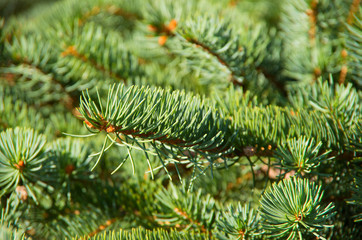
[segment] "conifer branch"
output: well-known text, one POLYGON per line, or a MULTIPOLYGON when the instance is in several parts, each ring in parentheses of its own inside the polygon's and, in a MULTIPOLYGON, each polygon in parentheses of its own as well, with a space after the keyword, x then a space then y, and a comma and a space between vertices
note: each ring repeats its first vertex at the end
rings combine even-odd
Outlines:
MULTIPOLYGON (((347 75, 348 69, 346 62, 348 54, 347 50, 344 47, 341 51, 341 55, 343 62, 343 64, 341 68, 339 79, 339 84, 344 84, 347 75)), ((346 21, 348 25, 352 25, 354 21, 354 15, 358 10, 360 4, 360 0, 353 0, 353 2, 351 4, 347 19, 347 21, 346 21)))
POLYGON ((204 225, 197 220, 198 219, 193 219, 184 211, 181 209, 175 208, 173 209, 176 214, 181 216, 187 221, 191 223, 189 224, 194 224, 202 231, 200 232, 206 233, 207 231, 211 236, 211 232, 210 230, 208 231, 207 230, 204 225))
MULTIPOLYGON (((228 63, 219 55, 215 52, 209 47, 206 44, 202 43, 196 39, 192 38, 186 38, 187 41, 195 45, 197 46, 195 47, 200 47, 210 54, 211 55, 217 58, 221 65, 225 66, 230 72, 230 80, 234 85, 239 86, 243 86, 243 83, 239 82, 236 77, 237 75, 228 63)), ((239 50, 242 51, 242 49, 239 50)))
POLYGON ((105 75, 107 76, 108 75, 122 82, 126 82, 126 79, 125 79, 113 72, 109 69, 106 69, 104 66, 100 65, 94 60, 87 57, 83 54, 79 53, 74 45, 70 45, 72 46, 68 46, 61 54, 61 57, 72 56, 82 61, 91 65, 96 69, 100 71, 105 75))
POLYGON ((308 15, 310 24, 310 28, 308 32, 310 40, 311 46, 314 47, 315 47, 316 39, 317 23, 318 7, 318 0, 312 0, 312 1, 310 4, 310 9, 307 10, 306 13, 308 15))
POLYGON ((288 97, 288 90, 287 92, 285 83, 283 83, 279 82, 273 74, 268 73, 265 69, 260 66, 256 68, 257 72, 262 73, 268 81, 274 85, 284 97, 288 97))
POLYGON ((192 240, 213 239, 228 240, 276 238, 313 238, 362 239, 358 226, 354 221, 361 221, 362 186, 361 169, 361 106, 360 102, 362 26, 360 0, 336 1, 290 0, 271 6, 269 0, 258 0, 256 4, 225 0, 151 0, 106 0, 88 1, 69 0, 56 2, 53 7, 35 7, 26 14, 20 14, 6 21, 0 18, 0 238, 12 239, 15 225, 29 238, 40 239, 147 240, 192 240), (82 91, 78 115, 86 128, 80 128, 78 121, 58 100, 74 104, 82 91), (238 201, 261 207, 255 212, 249 205, 225 208, 229 204, 238 201), (62 133, 84 134, 91 131, 79 141, 66 137, 62 133), (264 20, 281 20, 278 27, 264 20), (124 227, 140 227, 128 231, 119 229, 120 224, 124 227), (169 182, 164 173, 172 180, 177 175, 180 181, 169 182), (333 224, 333 235, 326 236, 333 224))
POLYGON ((134 21, 135 20, 140 20, 142 19, 141 16, 140 16, 135 13, 129 12, 122 9, 114 5, 103 5, 101 6, 95 6, 89 11, 85 13, 79 18, 78 23, 79 25, 83 25, 87 20, 93 16, 97 15, 101 13, 101 11, 105 11, 107 13, 125 18, 126 19, 134 21))
POLYGON ((347 24, 352 25, 354 20, 354 15, 358 10, 360 6, 360 0, 353 0, 353 2, 351 4, 347 19, 347 24))
POLYGON ((99 227, 90 233, 88 234, 83 238, 80 239, 87 239, 94 236, 99 233, 103 231, 108 227, 113 224, 116 220, 117 219, 111 219, 107 220, 104 224, 100 225, 99 226, 99 227))

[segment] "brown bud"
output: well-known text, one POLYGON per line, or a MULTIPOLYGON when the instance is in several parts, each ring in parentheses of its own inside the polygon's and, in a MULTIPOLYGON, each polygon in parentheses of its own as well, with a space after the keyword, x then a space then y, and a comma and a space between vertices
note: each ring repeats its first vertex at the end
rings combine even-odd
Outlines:
POLYGON ((84 123, 90 128, 95 128, 88 120, 84 120, 84 123))
POLYGON ((178 23, 177 22, 175 19, 172 19, 167 27, 168 30, 170 31, 174 31, 176 28, 178 23))
POLYGON ((112 133, 115 132, 115 127, 111 125, 110 126, 106 128, 106 132, 108 133, 112 133))
POLYGON ((250 157, 251 156, 255 155, 256 151, 255 147, 249 146, 247 146, 243 148, 243 149, 245 155, 250 157))
POLYGON ((160 36, 158 39, 158 42, 160 46, 163 46, 166 42, 168 38, 168 36, 162 35, 164 36, 160 36))
POLYGON ((65 171, 67 175, 69 175, 75 170, 75 166, 73 164, 69 164, 65 167, 65 171))
POLYGON ((344 48, 341 52, 341 54, 342 58, 346 58, 348 55, 348 53, 344 48))
POLYGON ((16 189, 17 190, 15 190, 21 201, 26 201, 28 197, 28 193, 26 187, 24 186, 17 186, 16 189))
POLYGON ((153 32, 157 32, 157 30, 158 30, 156 26, 151 25, 147 25, 149 26, 147 27, 149 31, 153 32))
POLYGON ((320 76, 321 74, 321 69, 318 67, 317 66, 314 70, 314 75, 316 76, 320 76))
POLYGON ((16 164, 13 165, 19 170, 22 171, 24 169, 25 165, 24 161, 22 160, 21 160, 16 164))

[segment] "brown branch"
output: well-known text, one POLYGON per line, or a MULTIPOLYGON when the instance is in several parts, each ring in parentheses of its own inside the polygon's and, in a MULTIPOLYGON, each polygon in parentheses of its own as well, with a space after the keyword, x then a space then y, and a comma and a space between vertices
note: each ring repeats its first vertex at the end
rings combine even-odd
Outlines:
POLYGON ((344 84, 347 74, 348 70, 348 68, 346 64, 342 65, 339 78, 338 82, 340 85, 344 84))
MULTIPOLYGON (((306 14, 308 15, 310 24, 310 28, 308 32, 310 41, 310 45, 312 49, 316 47, 316 39, 317 25, 318 5, 318 0, 312 0, 311 5, 310 3, 310 8, 306 10, 306 14)), ((314 82, 316 81, 321 74, 321 70, 320 67, 316 66, 313 71, 314 79, 313 77, 314 82)), ((313 58, 313 50, 312 52, 312 57, 311 62, 314 63, 313 58)))
POLYGON ((239 1, 240 0, 230 0, 228 5, 231 7, 236 7, 239 1))
MULTIPOLYGON (((84 120, 84 123, 91 129, 95 129, 101 131, 105 131, 108 133, 114 133, 118 135, 120 134, 129 135, 135 138, 149 138, 153 135, 156 135, 156 132, 140 133, 140 131, 136 129, 122 130, 122 126, 116 126, 112 125, 106 120, 101 115, 101 124, 95 126, 87 120, 84 120)), ((256 146, 254 147, 250 147, 254 149, 252 151, 246 147, 241 151, 237 149, 230 153, 224 155, 224 157, 230 157, 230 158, 234 157, 253 156, 253 155, 260 156, 272 156, 273 152, 273 148, 272 145, 269 145, 265 147, 261 146, 261 147, 256 146)), ((177 146, 182 147, 192 147, 198 144, 187 144, 187 141, 181 139, 175 138, 170 138, 167 134, 160 137, 152 138, 153 141, 158 141, 165 144, 177 146)), ((206 150, 202 149, 198 149, 198 151, 206 153, 216 153, 222 151, 223 149, 218 147, 214 147, 216 148, 206 150)))
POLYGON ((191 224, 195 224, 203 233, 209 233, 211 236, 211 231, 206 229, 206 228, 203 224, 196 220, 194 220, 190 217, 189 217, 187 213, 180 209, 176 207, 176 208, 173 209, 175 213, 181 216, 186 220, 190 222, 191 224))
MULTIPOLYGON (((211 55, 217 58, 218 61, 230 71, 230 80, 234 85, 239 86, 243 86, 243 83, 239 82, 236 77, 238 74, 234 73, 236 72, 231 69, 231 67, 223 58, 213 51, 209 47, 195 39, 190 38, 185 40, 189 41, 189 42, 194 44, 198 47, 200 47, 203 49, 211 55)), ((270 81, 273 85, 277 87, 285 98, 288 94, 285 88, 285 86, 276 80, 275 76, 265 71, 266 70, 260 67, 257 67, 256 70, 258 73, 262 73, 268 81, 270 81)))
POLYGON ((92 59, 87 58, 86 56, 78 52, 74 45, 72 45, 68 47, 67 46, 66 50, 61 53, 61 56, 64 57, 69 56, 69 55, 77 58, 84 62, 89 64, 95 68, 103 73, 103 74, 108 75, 120 81, 126 82, 126 79, 125 79, 108 69, 106 69, 101 65, 100 65, 95 61, 92 59))
POLYGON ((95 235, 102 231, 107 227, 114 223, 116 220, 115 218, 107 220, 104 224, 103 224, 99 226, 97 226, 99 227, 87 235, 80 239, 84 239, 84 240, 94 236, 95 235))
MULTIPOLYGON (((346 62, 346 59, 348 55, 348 52, 344 49, 342 49, 341 54, 343 61, 343 65, 342 65, 340 74, 339 79, 339 84, 344 84, 345 80, 347 75, 348 69, 346 62)), ((351 5, 350 8, 350 10, 347 19, 347 24, 352 25, 354 20, 354 15, 358 9, 360 4, 360 0, 354 0, 351 5)))
POLYGON ((310 41, 312 46, 315 46, 316 31, 317 19, 317 14, 318 14, 317 10, 318 0, 312 0, 311 4, 311 8, 309 9, 307 9, 306 13, 309 17, 310 27, 309 32, 308 30, 310 41))
POLYGON ((262 73, 266 79, 274 85, 281 93, 284 97, 287 97, 288 95, 288 93, 286 89, 285 90, 285 85, 278 81, 275 76, 267 72, 266 71, 265 69, 261 67, 257 67, 256 69, 258 73, 262 73))
POLYGON ((349 14, 347 19, 347 23, 350 25, 353 24, 354 19, 354 15, 357 11, 359 8, 360 4, 360 0, 354 0, 351 5, 350 8, 349 14))
POLYGON ((78 97, 71 96, 65 89, 65 87, 61 82, 54 78, 52 73, 51 72, 47 72, 37 66, 33 65, 29 60, 25 58, 21 58, 20 56, 17 56, 16 59, 18 62, 44 75, 50 76, 49 77, 53 83, 57 84, 60 88, 62 92, 66 95, 63 99, 64 103, 64 105, 66 108, 71 110, 74 109, 74 106, 77 101, 78 97))
POLYGON ((209 47, 195 39, 191 38, 187 38, 186 40, 191 43, 197 45, 195 46, 200 47, 211 55, 217 58, 218 61, 230 71, 230 81, 235 85, 242 86, 243 84, 237 80, 236 76, 238 75, 232 70, 230 65, 220 56, 216 53, 209 47))
POLYGON ((87 12, 80 18, 79 17, 78 23, 79 25, 83 25, 90 17, 98 15, 101 11, 104 11, 112 15, 115 15, 120 16, 126 19, 134 20, 138 20, 142 18, 138 15, 130 12, 125 11, 122 9, 114 5, 109 5, 107 6, 94 6, 91 10, 87 12))

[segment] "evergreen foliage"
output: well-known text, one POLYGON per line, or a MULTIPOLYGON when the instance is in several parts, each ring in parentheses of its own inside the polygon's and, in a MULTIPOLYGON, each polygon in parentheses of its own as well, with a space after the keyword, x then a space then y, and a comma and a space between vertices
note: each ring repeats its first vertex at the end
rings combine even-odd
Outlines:
POLYGON ((360 0, 156 0, 32 1, 33 7, 26 1, 4 0, 0 7, 0 66, 0 239, 115 239, 362 239, 362 150, 361 89, 362 9, 360 0))

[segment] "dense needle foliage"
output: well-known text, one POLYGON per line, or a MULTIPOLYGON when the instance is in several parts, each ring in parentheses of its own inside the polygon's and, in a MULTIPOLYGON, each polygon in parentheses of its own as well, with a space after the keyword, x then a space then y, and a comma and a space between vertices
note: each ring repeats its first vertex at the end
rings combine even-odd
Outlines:
POLYGON ((362 122, 361 118, 362 76, 362 9, 360 0, 102 0, 15 1, 5 0, 0 3, 0 135, 0 239, 92 239, 96 240, 171 239, 362 239, 362 122))

